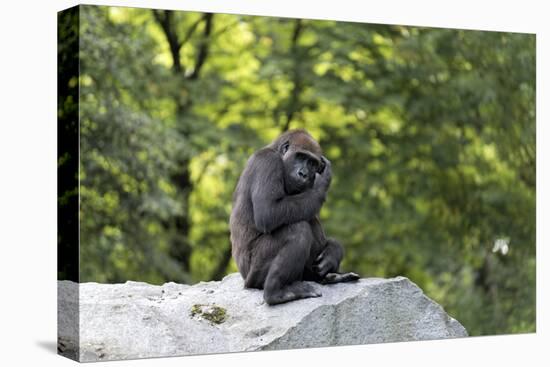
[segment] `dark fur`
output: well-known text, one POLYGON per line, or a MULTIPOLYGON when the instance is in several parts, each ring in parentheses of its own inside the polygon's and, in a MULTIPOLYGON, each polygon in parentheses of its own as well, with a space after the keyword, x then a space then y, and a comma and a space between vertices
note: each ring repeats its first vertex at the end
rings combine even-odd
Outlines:
POLYGON ((321 295, 314 287, 301 280, 311 280, 321 283, 332 283, 359 279, 355 273, 337 274, 338 268, 343 256, 343 248, 338 242, 325 236, 318 215, 325 200, 331 179, 331 163, 323 157, 319 144, 303 129, 284 133, 271 144, 259 150, 251 156, 239 180, 234 194, 230 225, 233 256, 248 288, 264 289, 264 299, 269 304, 276 304, 309 297, 316 297, 321 295))

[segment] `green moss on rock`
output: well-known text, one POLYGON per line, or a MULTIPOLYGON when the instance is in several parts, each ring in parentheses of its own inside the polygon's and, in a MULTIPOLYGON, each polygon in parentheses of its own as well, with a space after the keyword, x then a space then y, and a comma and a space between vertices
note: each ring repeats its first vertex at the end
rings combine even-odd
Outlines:
POLYGON ((226 309, 216 305, 196 304, 192 306, 190 313, 191 317, 196 317, 208 320, 210 322, 213 324, 220 324, 226 321, 227 315, 226 309))

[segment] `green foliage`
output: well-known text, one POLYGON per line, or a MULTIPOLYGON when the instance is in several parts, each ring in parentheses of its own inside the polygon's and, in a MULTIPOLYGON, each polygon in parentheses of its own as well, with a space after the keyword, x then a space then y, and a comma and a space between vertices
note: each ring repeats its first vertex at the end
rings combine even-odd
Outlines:
POLYGON ((215 14, 208 29, 207 17, 197 13, 155 13, 142 9, 83 6, 81 10, 80 171, 81 281, 120 282, 130 279, 158 283, 168 281, 193 282, 218 278, 236 269, 231 260, 228 226, 232 191, 248 156, 287 128, 306 128, 318 139, 333 165, 334 177, 329 197, 321 214, 327 233, 343 241, 347 253, 342 267, 369 276, 407 276, 440 303, 474 335, 535 331, 535 36, 524 34, 422 28, 215 14), (176 60, 166 30, 173 32, 181 46, 176 60), (177 257, 172 253, 175 242, 189 249, 177 257))

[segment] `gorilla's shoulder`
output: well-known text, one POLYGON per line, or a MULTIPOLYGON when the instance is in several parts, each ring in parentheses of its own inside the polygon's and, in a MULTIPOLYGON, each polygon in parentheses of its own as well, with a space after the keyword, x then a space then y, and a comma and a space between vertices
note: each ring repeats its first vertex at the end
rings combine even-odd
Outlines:
POLYGON ((253 178, 256 174, 265 175, 267 171, 273 174, 282 174, 283 170, 283 162, 281 157, 279 153, 275 150, 269 147, 265 147, 260 149, 253 154, 248 161, 245 171, 250 172, 253 178))
POLYGON ((281 158, 278 152, 272 148, 268 147, 263 147, 265 148, 260 149, 253 154, 250 158, 250 163, 257 163, 259 164, 268 162, 271 163, 278 161, 281 161, 281 158))

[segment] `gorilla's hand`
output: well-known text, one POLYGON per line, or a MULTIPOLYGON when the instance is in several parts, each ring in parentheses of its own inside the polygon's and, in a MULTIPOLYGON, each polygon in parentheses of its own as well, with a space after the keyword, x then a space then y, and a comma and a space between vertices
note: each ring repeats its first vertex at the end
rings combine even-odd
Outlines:
POLYGON ((358 274, 351 272, 347 273, 327 273, 326 275, 321 282, 323 284, 333 284, 337 283, 355 281, 360 279, 360 276, 358 274))
POLYGON ((327 191, 330 185, 332 176, 331 163, 325 156, 321 156, 322 166, 316 176, 314 185, 314 189, 322 190, 323 191, 327 191))
POLYGON ((330 251, 325 250, 317 257, 312 267, 313 271, 317 273, 322 278, 329 273, 337 272, 339 264, 339 260, 335 258, 330 251))

